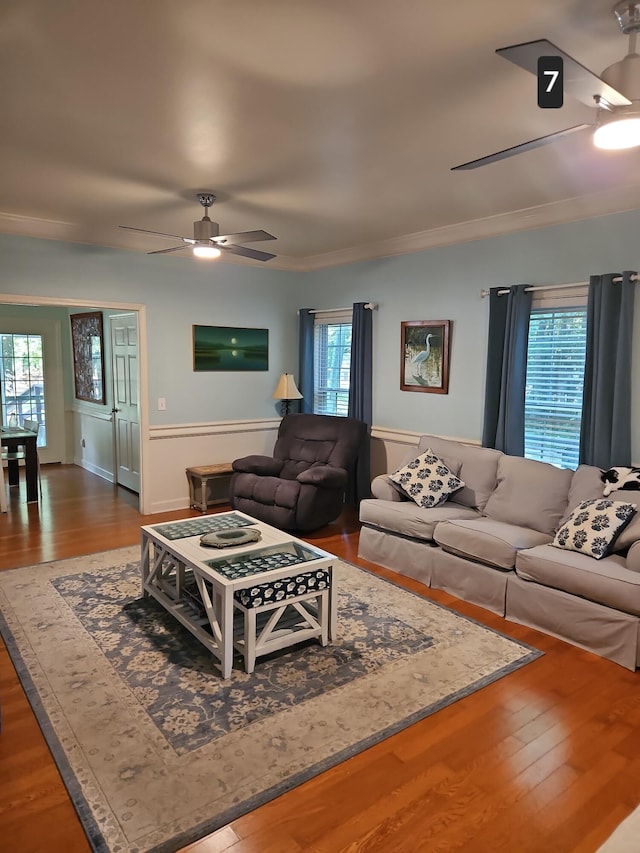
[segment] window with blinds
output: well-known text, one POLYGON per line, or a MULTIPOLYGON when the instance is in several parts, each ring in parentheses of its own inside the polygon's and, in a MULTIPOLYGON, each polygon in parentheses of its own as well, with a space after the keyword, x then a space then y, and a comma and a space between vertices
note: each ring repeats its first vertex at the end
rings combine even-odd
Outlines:
POLYGON ((44 382, 43 337, 39 334, 1 333, 0 338, 0 420, 3 425, 22 425, 25 419, 37 420, 40 426, 37 443, 39 447, 46 446, 46 428, 44 382))
POLYGON ((347 417, 350 381, 351 336, 352 328, 352 311, 331 315, 320 312, 316 316, 314 326, 314 413, 347 417))
POLYGON ((576 468, 578 464, 586 343, 587 306, 533 309, 530 317, 525 400, 525 457, 553 464, 563 468, 576 468))

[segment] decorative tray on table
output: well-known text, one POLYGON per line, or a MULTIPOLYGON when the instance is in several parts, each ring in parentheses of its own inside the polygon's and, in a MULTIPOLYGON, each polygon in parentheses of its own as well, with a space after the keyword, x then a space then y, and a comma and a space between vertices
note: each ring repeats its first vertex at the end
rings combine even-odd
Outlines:
POLYGON ((224 548, 231 546, 237 546, 259 541, 261 537, 260 531, 254 528, 232 528, 230 529, 217 531, 204 534, 200 539, 200 544, 205 547, 224 548))

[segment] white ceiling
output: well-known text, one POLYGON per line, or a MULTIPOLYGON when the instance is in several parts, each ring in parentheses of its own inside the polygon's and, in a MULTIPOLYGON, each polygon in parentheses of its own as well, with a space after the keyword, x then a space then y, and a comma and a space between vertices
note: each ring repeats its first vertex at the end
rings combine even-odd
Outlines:
POLYGON ((578 123, 595 121, 595 110, 567 98, 562 110, 538 110, 535 78, 494 53, 499 47, 545 37, 597 73, 626 54, 627 45, 608 4, 599 0, 440 0, 238 0, 234 3, 199 0, 6 0, 0 5, 0 231, 150 251, 171 246, 173 241, 122 231, 119 224, 189 236, 202 212, 194 193, 210 189, 219 197, 211 214, 225 233, 261 228, 277 236, 277 241, 252 245, 278 254, 268 267, 308 269, 366 257, 380 256, 490 233, 637 207, 640 178, 640 152, 597 153, 587 132, 472 172, 450 172, 452 166, 578 123))

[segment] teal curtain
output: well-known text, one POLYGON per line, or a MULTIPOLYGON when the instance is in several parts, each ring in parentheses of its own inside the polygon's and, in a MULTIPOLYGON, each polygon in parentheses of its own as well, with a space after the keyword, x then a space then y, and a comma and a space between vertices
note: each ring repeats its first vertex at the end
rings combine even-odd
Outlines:
POLYGON ((298 387, 302 396, 300 403, 300 412, 305 413, 313 413, 314 389, 314 316, 312 309, 304 308, 299 310, 299 366, 298 387))
POLYGON ((483 433, 482 446, 495 448, 511 455, 524 456, 524 420, 528 335, 532 296, 525 283, 507 288, 491 288, 490 293, 490 307, 483 433))
POLYGON ((348 416, 367 423, 367 429, 347 491, 347 503, 357 506, 362 499, 370 496, 370 432, 372 421, 372 320, 373 311, 362 302, 353 304, 349 399, 348 408, 348 416))
POLYGON ((631 277, 637 273, 626 270, 621 276, 614 274, 590 276, 587 315, 587 336, 579 462, 607 469, 614 466, 631 466, 631 371, 635 284, 631 277))

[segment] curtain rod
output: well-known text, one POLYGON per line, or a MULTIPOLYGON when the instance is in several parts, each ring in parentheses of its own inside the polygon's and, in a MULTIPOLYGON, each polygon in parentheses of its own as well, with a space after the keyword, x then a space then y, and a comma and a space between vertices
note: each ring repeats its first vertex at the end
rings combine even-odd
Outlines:
MULTIPOLYGON (((575 282, 577 283, 560 284, 541 286, 530 286, 525 288, 526 291, 540 291, 566 289, 580 287, 587 287, 590 282, 575 282)), ((490 295, 490 290, 484 289, 479 292, 482 299, 490 295)), ((497 295, 505 295, 510 292, 508 288, 507 289, 499 290, 497 295)), ((635 274, 631 276, 630 280, 636 282, 640 280, 640 276, 635 274)), ((622 276, 618 276, 613 279, 614 284, 622 281, 622 276)))
MULTIPOLYGON (((329 313, 333 313, 352 310, 352 306, 347 307, 326 309, 310 309, 309 313, 314 314, 329 313)), ((372 310, 377 309, 377 304, 369 302, 364 305, 365 309, 372 310)))

